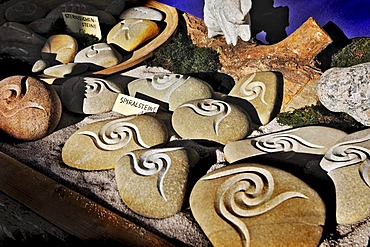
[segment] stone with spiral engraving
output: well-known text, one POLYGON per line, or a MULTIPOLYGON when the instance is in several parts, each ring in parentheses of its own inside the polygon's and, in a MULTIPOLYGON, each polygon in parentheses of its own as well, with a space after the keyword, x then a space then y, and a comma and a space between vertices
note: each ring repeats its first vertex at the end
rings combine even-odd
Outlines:
POLYGON ((319 194, 300 179, 287 172, 270 166, 253 163, 241 163, 236 165, 229 165, 208 173, 198 180, 191 192, 190 199, 190 207, 195 219, 212 244, 213 246, 234 247, 261 246, 318 246, 322 236, 326 215, 325 205, 319 194))
POLYGON ((40 139, 51 133, 57 126, 61 118, 62 108, 61 102, 58 95, 52 86, 43 82, 37 78, 19 75, 15 75, 6 78, 0 81, 0 130, 12 137, 21 140, 27 141, 40 139))

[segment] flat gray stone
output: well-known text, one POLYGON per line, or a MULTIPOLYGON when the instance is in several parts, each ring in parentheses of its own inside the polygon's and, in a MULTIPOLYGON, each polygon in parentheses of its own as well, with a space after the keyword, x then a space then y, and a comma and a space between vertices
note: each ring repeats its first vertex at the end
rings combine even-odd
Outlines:
POLYGON ((43 71, 46 76, 48 76, 58 78, 64 78, 68 76, 74 76, 82 73, 88 70, 89 66, 85 64, 75 63, 69 63, 65 64, 61 64, 52 66, 47 68, 43 71))
POLYGON ((33 2, 23 0, 25 1, 19 1, 15 4, 6 9, 5 13, 5 17, 8 21, 22 23, 32 22, 33 21, 44 17, 47 13, 47 9, 33 2))
POLYGON ((126 5, 126 0, 111 0, 107 6, 104 11, 109 13, 113 15, 114 16, 118 16, 124 9, 126 5))
POLYGON ((137 6, 139 7, 135 7, 129 8, 125 10, 120 14, 119 19, 123 20, 124 19, 143 19, 155 21, 161 21, 163 20, 163 16, 161 12, 151 8, 143 6, 137 6))

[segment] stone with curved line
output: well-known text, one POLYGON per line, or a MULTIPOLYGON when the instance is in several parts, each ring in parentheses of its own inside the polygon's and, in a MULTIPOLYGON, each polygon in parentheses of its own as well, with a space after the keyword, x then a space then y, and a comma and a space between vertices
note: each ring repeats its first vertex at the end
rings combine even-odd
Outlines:
POLYGON ((235 247, 258 246, 318 246, 322 235, 326 212, 324 203, 318 193, 301 180, 291 174, 279 169, 264 165, 253 163, 242 163, 235 165, 229 165, 209 173, 202 177, 194 186, 190 196, 190 207, 195 219, 211 242, 213 246, 235 247))
POLYGON ((223 144, 243 139, 251 132, 251 123, 249 115, 241 108, 233 104, 221 100, 209 99, 202 99, 200 100, 193 100, 183 104, 176 108, 172 115, 172 119, 171 119, 173 127, 177 134, 184 139, 201 139, 213 141, 223 144))
POLYGON ((35 140, 44 137, 52 132, 56 127, 61 119, 62 107, 59 97, 55 90, 49 85, 34 77, 20 76, 10 76, 0 81, 0 130, 17 139, 22 140, 35 140))
POLYGON ((113 169, 121 156, 125 153, 140 149, 144 149, 159 145, 164 145, 168 140, 168 132, 167 128, 162 121, 153 116, 147 115, 140 115, 138 116, 124 117, 90 123, 82 127, 68 138, 62 150, 62 159, 65 164, 72 167, 84 170, 102 170, 113 169))
POLYGON ((349 224, 358 222, 370 216, 370 133, 370 129, 363 130, 353 133, 337 141, 327 152, 321 161, 320 165, 328 174, 333 181, 335 186, 336 200, 336 216, 338 224, 349 224))
POLYGON ((76 77, 71 78, 67 80, 62 84, 61 97, 62 102, 65 107, 70 111, 75 113, 86 114, 96 114, 108 112, 112 110, 114 104, 119 93, 121 93, 121 88, 119 87, 113 82, 109 80, 91 77, 76 77))
POLYGON ((44 60, 51 61, 57 61, 64 64, 70 63, 74 61, 74 58, 77 53, 78 49, 78 44, 76 39, 69 35, 65 34, 57 34, 49 37, 46 41, 44 45, 41 50, 41 56, 44 60))
POLYGON ((167 147, 165 148, 154 148, 138 150, 127 153, 120 158, 115 167, 115 176, 119 193, 124 203, 132 210, 136 213, 145 217, 154 218, 166 218, 172 216, 181 211, 185 204, 187 195, 189 171, 199 160, 198 152, 190 148, 178 147, 167 147))

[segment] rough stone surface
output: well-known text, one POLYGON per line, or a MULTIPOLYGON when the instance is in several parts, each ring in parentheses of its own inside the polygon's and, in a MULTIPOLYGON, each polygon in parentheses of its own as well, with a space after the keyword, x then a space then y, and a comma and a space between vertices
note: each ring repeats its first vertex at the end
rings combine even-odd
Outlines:
POLYGON ((38 19, 42 18, 47 14, 47 10, 41 6, 37 4, 30 1, 27 1, 23 0, 25 1, 20 1, 13 5, 8 8, 7 9, 5 13, 5 17, 8 21, 15 22, 24 23, 31 22, 38 19))
POLYGON ((56 127, 61 119, 62 107, 59 97, 55 90, 49 85, 36 78, 24 76, 11 76, 0 81, 0 130, 17 139, 26 141, 39 139, 51 133, 56 127))
POLYGON ((332 179, 335 185, 337 206, 336 211, 337 222, 340 224, 349 224, 361 221, 370 216, 370 133, 370 129, 356 132, 345 137, 339 140, 336 144, 331 147, 325 155, 320 164, 323 169, 327 171, 329 175, 332 179))
POLYGON ((178 135, 185 139, 203 139, 213 141, 224 144, 245 138, 251 131, 251 123, 249 115, 241 108, 233 104, 218 100, 212 99, 203 99, 199 100, 190 101, 178 107, 173 113, 171 121, 174 129, 178 135))
POLYGON ((68 76, 74 76, 82 73, 88 70, 89 66, 87 64, 75 63, 69 63, 65 64, 60 64, 49 67, 45 69, 44 69, 43 73, 47 76, 58 78, 64 78, 68 76))
POLYGON ((124 153, 140 149, 148 148, 168 142, 168 131, 163 122, 152 116, 148 115, 140 115, 131 117, 123 117, 115 119, 95 122, 82 127, 71 136, 68 139, 62 149, 62 159, 65 164, 72 167, 85 170, 98 170, 113 169, 119 159, 124 153))
POLYGON ((111 0, 104 10, 109 13, 113 15, 114 16, 118 16, 124 9, 126 5, 126 0, 113 0, 112 2, 111 0))
POLYGON ((318 81, 317 89, 320 102, 329 110, 335 112, 345 112, 362 124, 366 126, 370 126, 370 62, 351 66, 352 67, 341 68, 337 67, 329 69, 322 74, 318 81))
POLYGON ((191 100, 211 98, 213 95, 213 89, 209 84, 202 80, 189 76, 177 74, 165 74, 163 75, 155 75, 150 77, 146 79, 138 79, 133 81, 129 83, 127 87, 130 95, 134 96, 138 93, 143 94, 163 102, 168 103, 168 107, 170 111, 174 111, 177 107, 186 102, 191 100))
POLYGON ((135 7, 129 8, 125 10, 120 14, 119 19, 142 19, 156 21, 161 21, 163 20, 163 16, 161 12, 151 8, 143 6, 137 6, 139 7, 135 7))
POLYGON ((127 51, 132 51, 141 45, 148 40, 154 37, 160 33, 160 29, 157 23, 153 21, 147 20, 129 19, 125 19, 115 25, 109 32, 107 36, 107 44, 115 44, 127 51))
POLYGON ((198 155, 193 149, 180 147, 174 147, 170 148, 150 149, 139 150, 127 153, 119 159, 115 168, 115 176, 117 183, 118 190, 123 201, 129 208, 140 215, 150 218, 164 218, 172 216, 179 212, 184 208, 187 198, 189 169, 197 163, 199 159, 198 155))
POLYGON ((78 44, 76 40, 76 39, 69 35, 63 34, 57 34, 49 37, 41 50, 41 57, 46 60, 52 61, 55 60, 61 63, 66 64, 74 61, 74 58, 78 50, 78 44))
POLYGON ((62 102, 65 107, 72 112, 84 114, 94 114, 103 113, 111 111, 118 95, 121 91, 120 87, 111 81, 103 79, 91 77, 73 77, 62 83, 61 98, 62 102))
POLYGON ((190 195, 190 207, 195 218, 214 246, 317 246, 321 239, 326 212, 324 203, 317 193, 304 182, 291 174, 275 168, 254 163, 243 163, 235 165, 230 165, 209 173, 198 180, 190 195))

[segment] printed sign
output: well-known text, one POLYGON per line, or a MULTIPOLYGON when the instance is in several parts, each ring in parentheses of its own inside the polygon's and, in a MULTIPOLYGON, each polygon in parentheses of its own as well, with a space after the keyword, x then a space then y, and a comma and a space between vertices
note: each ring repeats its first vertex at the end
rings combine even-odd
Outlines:
POLYGON ((71 32, 76 33, 80 33, 89 34, 94 36, 98 38, 98 40, 101 40, 102 36, 98 18, 99 17, 95 16, 82 15, 70 12, 62 12, 63 18, 67 27, 71 32))
POLYGON ((123 94, 119 94, 114 105, 112 110, 116 112, 120 113, 126 116, 143 114, 146 113, 153 112, 157 112, 159 108, 159 105, 145 100, 140 99, 130 96, 123 94))

